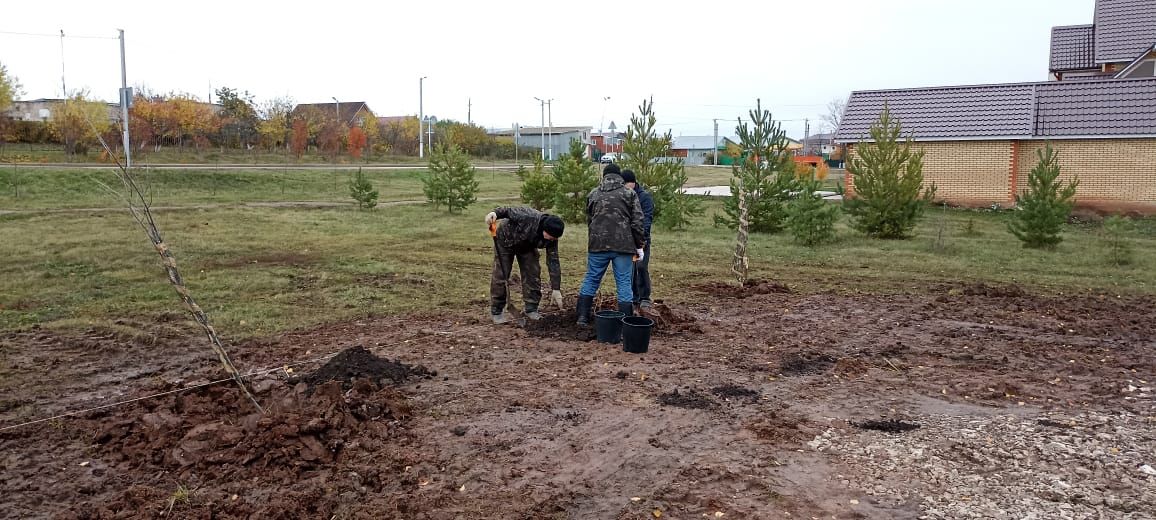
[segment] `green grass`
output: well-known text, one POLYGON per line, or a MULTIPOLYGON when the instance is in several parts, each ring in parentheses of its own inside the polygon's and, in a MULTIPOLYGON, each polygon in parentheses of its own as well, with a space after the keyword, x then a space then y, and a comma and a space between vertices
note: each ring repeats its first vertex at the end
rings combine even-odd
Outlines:
MULTIPOLYGON (((225 334, 232 338, 252 337, 359 316, 441 310, 485 312, 493 247, 481 221, 494 203, 478 203, 461 215, 451 215, 423 205, 386 207, 367 212, 349 208, 222 208, 159 214, 159 223, 178 260, 192 292, 225 334)), ((917 291, 942 282, 1017 283, 1037 292, 1058 293, 1092 290, 1118 294, 1156 294, 1156 220, 1141 220, 1128 235, 1135 248, 1135 264, 1122 268, 1111 266, 1098 226, 1070 226, 1058 251, 1025 250, 1006 231, 1007 212, 932 210, 909 241, 881 241, 864 238, 840 224, 837 243, 811 249, 794 244, 788 236, 752 235, 749 252, 754 277, 784 281, 798 290, 887 293, 917 291), (947 248, 933 247, 942 218, 947 248), (976 236, 963 236, 968 219, 973 222, 976 236)), ((0 331, 30 326, 73 327, 131 317, 153 317, 176 309, 176 297, 166 282, 156 256, 144 236, 123 211, 72 214, 27 214, 0 216, 0 331)), ((710 218, 721 206, 716 199, 688 231, 655 232, 652 269, 656 297, 679 301, 702 300, 702 296, 683 290, 702 281, 728 281, 734 232, 710 226, 710 218)), ((560 245, 565 294, 574 295, 585 267, 585 228, 570 225, 560 245)), ((279 195, 274 183, 259 190, 242 181, 262 174, 238 174, 236 191, 221 190, 217 196, 236 201, 259 193, 279 195)), ((512 196, 517 182, 488 180, 482 175, 487 193, 512 196)), ((168 183, 174 201, 204 189, 195 186, 184 193, 168 183)), ((420 197, 420 190, 411 178, 406 197, 420 197)), ((66 205, 41 193, 41 204, 66 205)))
MULTIPOLYGON (((146 190, 152 204, 158 206, 183 206, 203 204, 228 204, 250 202, 307 201, 352 203, 349 193, 349 181, 357 171, 348 169, 328 170, 169 170, 143 169, 136 174, 138 181, 146 190)), ((101 185, 118 188, 119 182, 111 169, 50 169, 9 167, 0 167, 0 209, 17 210, 118 207, 120 200, 101 185)), ((424 199, 421 181, 424 169, 407 170, 365 170, 366 175, 379 193, 381 202, 424 199)), ((479 170, 480 198, 491 198, 516 194, 520 181, 509 171, 479 170)))
MULTIPOLYGON (((148 150, 144 152, 137 151, 133 157, 134 163, 145 164, 331 164, 333 160, 311 148, 299 158, 285 150, 271 151, 260 149, 248 150, 212 147, 197 149, 190 147, 163 147, 158 151, 148 150)), ((0 163, 94 163, 100 161, 99 145, 87 153, 70 156, 65 153, 62 146, 49 144, 22 144, 8 143, 0 147, 0 163)), ((357 160, 347 154, 337 156, 337 162, 343 164, 376 163, 403 164, 421 164, 425 161, 414 156, 384 155, 380 156, 364 156, 357 160)))

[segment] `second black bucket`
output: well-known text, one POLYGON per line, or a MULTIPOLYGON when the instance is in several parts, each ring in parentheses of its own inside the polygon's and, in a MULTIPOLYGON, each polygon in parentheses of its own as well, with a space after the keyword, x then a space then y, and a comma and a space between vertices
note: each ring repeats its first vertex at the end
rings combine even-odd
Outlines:
POLYGON ((651 333, 655 323, 652 319, 639 316, 631 316, 622 318, 622 331, 623 351, 630 353, 646 353, 648 349, 651 333))
POLYGON ((622 312, 610 310, 603 310, 595 313, 595 318, 596 336, 598 341, 604 343, 617 343, 620 341, 623 323, 622 320, 624 316, 622 312))

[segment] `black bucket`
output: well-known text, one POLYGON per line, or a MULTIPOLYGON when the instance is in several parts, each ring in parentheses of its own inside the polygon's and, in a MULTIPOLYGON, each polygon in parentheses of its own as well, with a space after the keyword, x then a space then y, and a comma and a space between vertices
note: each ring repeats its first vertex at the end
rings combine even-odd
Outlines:
POLYGON ((621 337, 623 312, 611 310, 603 310, 595 313, 595 322, 597 341, 604 343, 618 343, 621 337))
POLYGON ((622 331, 623 351, 630 353, 647 353, 651 334, 651 332, 655 324, 653 319, 639 316, 631 316, 622 318, 622 331))

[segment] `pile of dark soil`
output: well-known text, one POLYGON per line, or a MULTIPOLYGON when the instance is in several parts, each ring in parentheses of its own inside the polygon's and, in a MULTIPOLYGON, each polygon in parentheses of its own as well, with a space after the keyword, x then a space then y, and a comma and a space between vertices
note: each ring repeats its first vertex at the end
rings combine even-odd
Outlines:
POLYGON ((348 443, 366 433, 376 438, 388 438, 393 421, 409 416, 406 398, 391 388, 384 388, 367 379, 358 379, 347 392, 341 381, 331 381, 320 384, 310 393, 304 382, 293 388, 283 385, 259 399, 267 407, 265 415, 258 413, 236 389, 226 385, 219 385, 180 395, 170 401, 153 403, 151 408, 138 416, 133 414, 117 420, 100 422, 94 439, 110 462, 133 464, 145 463, 187 474, 192 471, 200 478, 224 477, 241 467, 262 468, 261 479, 280 480, 332 463, 348 443))
POLYGON ((1021 287, 1015 284, 999 285, 989 285, 983 282, 977 282, 973 283, 965 283, 943 285, 938 287, 939 292, 951 294, 960 294, 968 296, 978 296, 996 298, 1018 298, 1028 296, 1028 293, 1021 287))
POLYGON ((733 384, 728 383, 711 389, 710 392, 716 396, 725 400, 730 399, 741 399, 753 401, 757 400, 760 395, 758 391, 733 384))
POLYGON ((821 374, 831 369, 836 364, 836 359, 826 354, 821 354, 805 352, 801 354, 791 353, 783 357, 781 364, 780 372, 786 376, 797 376, 821 374))
POLYGON ((706 409, 714 407, 716 404, 712 399, 695 389, 688 390, 684 393, 680 393, 677 389, 660 395, 657 400, 660 405, 692 409, 706 409))
POLYGON ((363 378, 374 381, 381 385, 385 385, 387 381, 397 385, 415 377, 429 378, 438 375, 434 372, 421 365, 409 365, 379 357, 361 346, 355 346, 341 352, 329 360, 324 366, 299 380, 312 388, 330 381, 340 381, 347 390, 355 379, 363 378))
POLYGON ((895 419, 888 419, 884 420, 870 420, 859 423, 852 422, 851 425, 861 429, 879 431, 890 433, 903 433, 920 428, 920 424, 907 422, 895 419))
POLYGON ((704 330, 697 323, 697 319, 687 313, 677 311, 668 304, 661 302, 655 302, 649 310, 642 311, 642 315, 650 318, 655 321, 655 330, 660 333, 665 332, 688 332, 701 334, 704 330))
POLYGON ((692 287, 694 290, 721 298, 736 298, 741 299, 756 295, 771 294, 788 294, 792 292, 790 288, 784 284, 778 282, 759 280, 747 280, 741 289, 734 284, 719 282, 713 282, 692 287))
POLYGON ((567 341, 577 341, 586 342, 596 340, 596 334, 593 325, 583 328, 576 325, 576 315, 567 313, 568 314, 555 314, 543 315, 541 320, 526 320, 525 329, 528 335, 537 338, 546 338, 567 341))

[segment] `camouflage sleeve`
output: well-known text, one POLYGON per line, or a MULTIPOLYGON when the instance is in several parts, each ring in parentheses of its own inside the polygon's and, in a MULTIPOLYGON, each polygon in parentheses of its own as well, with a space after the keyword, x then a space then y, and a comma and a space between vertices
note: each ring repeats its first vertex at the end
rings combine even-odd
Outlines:
POLYGON ((646 240, 644 220, 644 217, 638 197, 635 193, 631 192, 630 203, 632 208, 631 213, 631 218, 630 227, 636 248, 641 249, 645 247, 646 240))
POLYGON ((593 205, 594 191, 592 191, 587 195, 586 206, 586 214, 587 222, 588 228, 592 221, 593 209, 593 205))
POLYGON ((552 290, 561 290, 561 271, 559 254, 557 241, 551 241, 546 247, 546 261, 550 279, 550 285, 552 290))
POLYGON ((498 217, 513 220, 532 219, 536 221, 539 215, 536 210, 526 207, 514 206, 516 207, 503 207, 496 210, 498 217))

